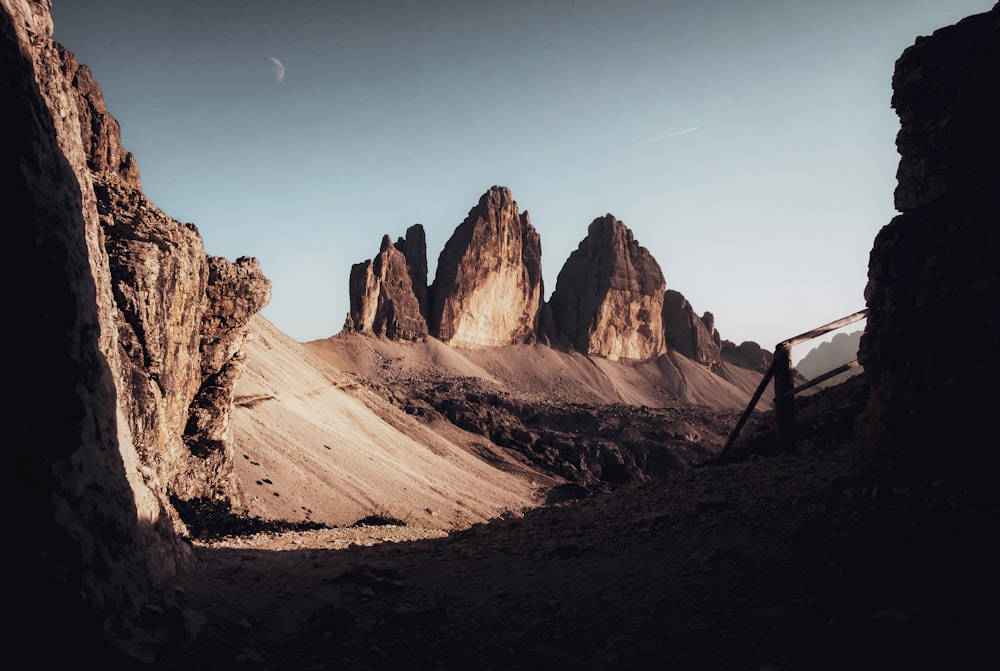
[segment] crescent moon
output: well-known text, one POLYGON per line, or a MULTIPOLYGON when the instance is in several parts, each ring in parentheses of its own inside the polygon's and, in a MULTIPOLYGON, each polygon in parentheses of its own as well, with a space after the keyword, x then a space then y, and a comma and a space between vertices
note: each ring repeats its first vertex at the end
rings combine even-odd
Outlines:
POLYGON ((285 69, 281 61, 272 56, 269 59, 271 63, 272 72, 276 83, 281 85, 285 74, 285 69))

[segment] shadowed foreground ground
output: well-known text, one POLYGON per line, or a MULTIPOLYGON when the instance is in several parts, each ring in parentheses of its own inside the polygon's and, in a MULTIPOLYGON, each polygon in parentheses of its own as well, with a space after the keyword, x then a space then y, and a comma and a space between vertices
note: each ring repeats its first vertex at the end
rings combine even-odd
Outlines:
POLYGON ((160 628, 171 640, 157 652, 160 668, 376 669, 748 669, 975 668, 988 655, 996 624, 998 508, 972 493, 951 491, 946 483, 930 483, 925 491, 873 491, 851 485, 856 449, 843 435, 844 423, 829 416, 817 422, 800 455, 760 458, 715 468, 697 468, 672 479, 630 486, 479 525, 447 537, 419 539, 421 530, 402 527, 320 530, 198 543, 198 571, 184 577, 157 613, 177 620, 160 628), (192 642, 178 621, 197 633, 192 642))

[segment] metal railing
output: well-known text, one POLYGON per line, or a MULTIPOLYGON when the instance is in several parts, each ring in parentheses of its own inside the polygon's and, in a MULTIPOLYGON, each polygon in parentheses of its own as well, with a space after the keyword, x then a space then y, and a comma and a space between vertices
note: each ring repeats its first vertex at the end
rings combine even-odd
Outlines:
POLYGON ((774 411, 776 440, 783 449, 789 449, 794 445, 795 419, 796 413, 794 399, 796 394, 859 365, 856 359, 818 376, 799 386, 794 386, 793 369, 791 363, 791 348, 795 345, 814 339, 832 331, 854 323, 868 316, 868 310, 864 309, 848 316, 781 342, 776 346, 772 362, 724 446, 713 462, 717 464, 721 462, 731 449, 744 425, 751 415, 768 384, 774 379, 774 411))

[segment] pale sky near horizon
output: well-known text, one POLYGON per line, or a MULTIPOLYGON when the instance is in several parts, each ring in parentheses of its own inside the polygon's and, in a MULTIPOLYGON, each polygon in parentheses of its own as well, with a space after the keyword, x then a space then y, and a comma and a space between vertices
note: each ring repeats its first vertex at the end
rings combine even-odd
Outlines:
POLYGON ((558 272, 596 217, 611 213, 624 222, 660 264, 668 287, 681 292, 699 313, 712 311, 722 338, 766 347, 863 308, 868 258, 875 235, 894 215, 897 119, 890 106, 893 63, 917 37, 991 8, 994 0, 715 0, 529 1, 229 0, 53 0, 54 36, 91 68, 139 166, 146 195, 171 217, 198 225, 208 253, 227 257, 256 256, 273 284, 272 300, 262 314, 299 342, 328 337, 340 332, 347 312, 350 265, 374 257, 384 234, 397 238, 413 223, 424 224, 431 277, 445 242, 490 185, 506 185, 540 234, 546 299, 555 287, 558 272))

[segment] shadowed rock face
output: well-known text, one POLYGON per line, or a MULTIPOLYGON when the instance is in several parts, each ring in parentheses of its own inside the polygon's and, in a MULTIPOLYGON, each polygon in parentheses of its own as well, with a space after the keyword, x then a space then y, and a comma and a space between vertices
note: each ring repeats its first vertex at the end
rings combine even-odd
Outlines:
POLYGON ((878 234, 871 252, 866 297, 870 312, 859 355, 873 386, 862 420, 862 431, 880 477, 905 481, 993 479, 1000 461, 994 428, 982 419, 994 415, 1000 400, 994 380, 1000 371, 1000 164, 1000 137, 996 122, 1000 113, 1000 7, 987 11, 917 40, 896 62, 892 102, 902 124, 896 141, 900 157, 895 203, 900 213, 878 234))
POLYGON ((393 245, 388 235, 384 237, 379 254, 375 258, 352 266, 350 278, 350 293, 351 309, 345 328, 385 336, 391 339, 416 341, 425 338, 428 334, 426 315, 427 294, 426 279, 427 275, 426 246, 423 228, 419 224, 408 229, 406 236, 393 245))
POLYGON ((721 339, 714 325, 714 317, 711 312, 707 312, 700 318, 683 295, 673 290, 667 290, 664 295, 664 301, 662 314, 666 343, 669 348, 709 368, 714 368, 721 360, 721 339))
POLYGON ((116 354, 115 330, 110 315, 113 304, 92 189, 72 91, 65 84, 47 5, 17 0, 2 0, 0 7, 0 96, 4 110, 4 142, 0 157, 0 181, 4 186, 4 214, 7 225, 6 267, 16 269, 18 282, 7 297, 16 328, 10 331, 18 347, 9 413, 12 431, 7 442, 14 472, 10 500, 17 504, 12 533, 21 540, 8 552, 19 586, 10 639, 32 652, 37 663, 90 658, 107 632, 118 633, 150 592, 159 554, 171 555, 171 545, 156 545, 157 534, 144 532, 161 521, 155 496, 142 485, 128 431, 123 429, 111 360, 116 354), (60 631, 60 641, 53 642, 51 632, 60 631))
POLYGON ((88 620, 105 632, 114 632, 136 614, 155 582, 190 559, 189 548, 176 537, 186 531, 169 499, 204 497, 239 502, 227 432, 234 383, 242 368, 240 351, 250 318, 270 299, 270 285, 253 259, 228 260, 207 256, 196 228, 167 217, 142 195, 137 162, 122 148, 118 125, 105 108, 101 90, 72 54, 53 42, 49 2, 2 0, 0 19, 3 98, 11 125, 4 136, 17 139, 3 153, 3 182, 8 189, 9 211, 18 233, 11 248, 18 259, 7 266, 27 269, 15 312, 31 330, 24 356, 33 367, 19 382, 27 407, 17 410, 18 469, 30 487, 21 503, 52 517, 31 526, 38 539, 31 547, 30 575, 44 583, 36 600, 47 610, 38 629, 49 632, 58 610, 83 632, 88 620))
POLYGON ((535 342, 543 292, 540 237, 530 222, 527 212, 521 213, 507 188, 495 186, 486 192, 448 241, 439 257, 435 280, 431 289, 430 325, 432 334, 444 342, 457 347, 473 348, 535 342))
POLYGON ((557 284, 549 303, 555 328, 567 337, 574 348, 582 353, 616 359, 649 359, 665 353, 662 312, 665 283, 660 267, 650 253, 635 241, 632 233, 624 224, 609 214, 593 221, 589 227, 587 236, 567 260, 557 278, 557 284))

